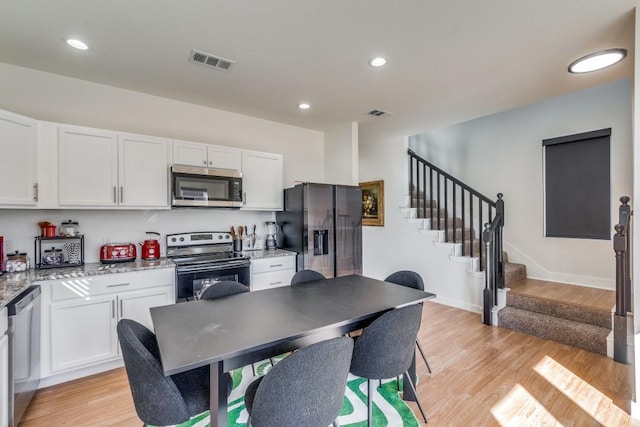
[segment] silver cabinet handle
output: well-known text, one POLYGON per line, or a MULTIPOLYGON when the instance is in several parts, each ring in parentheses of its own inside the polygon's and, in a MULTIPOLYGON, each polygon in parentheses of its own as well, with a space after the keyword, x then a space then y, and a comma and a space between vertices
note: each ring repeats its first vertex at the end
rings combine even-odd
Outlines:
POLYGON ((112 300, 112 318, 116 319, 115 318, 115 300, 112 300))
POLYGON ((121 299, 119 300, 120 310, 120 318, 124 317, 123 310, 123 300, 121 299))
POLYGON ((271 265, 268 267, 272 268, 277 267, 281 267, 284 265, 280 264, 275 264, 277 265, 271 265))
POLYGON ((124 193, 123 186, 120 186, 120 202, 123 203, 124 201, 124 193))
POLYGON ((212 165, 214 163, 211 161, 209 161, 209 165, 212 165))
POLYGON ((119 287, 125 286, 129 286, 131 284, 129 283, 121 283, 119 284, 113 284, 107 285, 108 288, 119 287))
POLYGON ((206 166, 207 165, 207 161, 205 160, 203 160, 203 164, 206 166))
POLYGON ((246 192, 244 192, 243 195, 242 205, 245 206, 246 206, 246 201, 247 199, 246 192))
POLYGON ((34 195, 33 200, 37 202, 39 199, 39 190, 38 183, 35 183, 33 187, 34 189, 34 195))
POLYGON ((115 185, 113 188, 113 202, 116 203, 117 203, 117 190, 115 185))
POLYGON ((280 284, 284 283, 281 281, 277 281, 279 282, 272 282, 268 284, 271 286, 280 284))

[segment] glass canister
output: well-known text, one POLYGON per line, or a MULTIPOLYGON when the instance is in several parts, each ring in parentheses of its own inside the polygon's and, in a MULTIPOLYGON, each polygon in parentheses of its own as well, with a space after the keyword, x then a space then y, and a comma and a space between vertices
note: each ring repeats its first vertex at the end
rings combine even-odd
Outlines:
POLYGON ((77 221, 67 220, 69 221, 62 222, 60 228, 60 237, 74 237, 79 236, 79 224, 77 221))
POLYGON ((46 265, 61 265, 64 261, 64 256, 62 250, 52 247, 51 249, 45 250, 42 259, 42 263, 46 265))
POLYGON ((25 253, 19 253, 19 251, 15 251, 15 253, 7 255, 7 259, 6 263, 5 268, 7 272, 16 272, 27 271, 30 267, 30 261, 28 255, 25 253))

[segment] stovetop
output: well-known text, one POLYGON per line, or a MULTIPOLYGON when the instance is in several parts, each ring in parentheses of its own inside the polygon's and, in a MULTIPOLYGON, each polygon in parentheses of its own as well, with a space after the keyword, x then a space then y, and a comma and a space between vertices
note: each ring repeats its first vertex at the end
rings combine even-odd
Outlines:
POLYGON ((177 266, 188 265, 231 263, 237 261, 249 260, 249 257, 244 256, 240 253, 233 252, 232 237, 230 232, 197 232, 195 233, 184 233, 170 234, 166 236, 167 248, 167 258, 174 262, 177 266))

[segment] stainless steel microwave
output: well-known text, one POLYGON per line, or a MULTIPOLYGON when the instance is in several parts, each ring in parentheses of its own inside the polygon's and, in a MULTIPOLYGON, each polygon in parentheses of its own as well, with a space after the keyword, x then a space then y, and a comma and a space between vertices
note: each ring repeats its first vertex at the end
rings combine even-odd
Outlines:
POLYGON ((219 169, 177 165, 173 165, 171 169, 172 191, 172 206, 177 207, 222 207, 231 208, 243 206, 242 194, 242 175, 239 171, 228 169, 219 169))

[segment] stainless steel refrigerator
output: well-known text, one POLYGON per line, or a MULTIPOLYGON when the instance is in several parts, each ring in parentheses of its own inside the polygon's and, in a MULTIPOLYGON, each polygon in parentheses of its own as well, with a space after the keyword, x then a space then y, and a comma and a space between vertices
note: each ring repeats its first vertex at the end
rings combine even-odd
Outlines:
POLYGON ((360 187, 326 184, 304 183, 284 190, 284 211, 276 213, 276 219, 279 227, 278 240, 278 247, 298 252, 297 261, 297 270, 310 269, 318 271, 328 278, 362 273, 362 195, 360 187))

